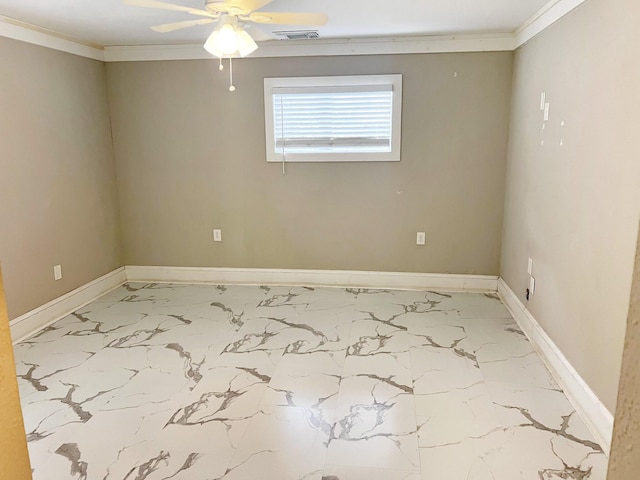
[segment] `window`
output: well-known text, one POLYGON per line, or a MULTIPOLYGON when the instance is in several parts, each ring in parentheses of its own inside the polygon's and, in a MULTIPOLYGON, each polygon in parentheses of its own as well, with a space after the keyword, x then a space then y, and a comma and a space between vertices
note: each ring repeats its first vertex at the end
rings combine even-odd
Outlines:
POLYGON ((267 162, 323 161, 400 161, 402 85, 402 75, 364 75, 357 76, 274 78, 264 79, 267 162))

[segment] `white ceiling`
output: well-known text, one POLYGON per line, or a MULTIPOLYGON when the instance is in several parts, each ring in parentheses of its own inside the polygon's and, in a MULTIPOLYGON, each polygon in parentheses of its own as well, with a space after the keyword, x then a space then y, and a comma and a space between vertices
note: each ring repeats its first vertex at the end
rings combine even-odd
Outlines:
MULTIPOLYGON (((336 38, 477 33, 512 33, 550 1, 548 0, 301 0, 273 0, 263 11, 321 12, 328 14, 329 22, 324 26, 315 28, 323 38, 336 38)), ((192 44, 203 43, 215 25, 205 25, 163 34, 149 30, 154 25, 200 18, 181 12, 150 9, 124 5, 121 0, 0 0, 0 15, 56 32, 80 41, 104 46, 131 45, 192 44)), ((166 0, 172 3, 202 9, 205 0, 166 0)), ((304 27, 265 26, 261 29, 268 31, 304 29, 304 27)))

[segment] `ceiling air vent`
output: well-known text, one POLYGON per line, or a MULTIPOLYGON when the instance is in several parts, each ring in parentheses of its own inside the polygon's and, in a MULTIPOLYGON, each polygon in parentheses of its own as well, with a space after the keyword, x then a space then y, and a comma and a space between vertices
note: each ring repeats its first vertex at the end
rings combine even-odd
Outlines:
POLYGON ((293 40, 308 39, 316 39, 320 37, 319 32, 315 30, 298 30, 294 31, 274 31, 273 33, 285 39, 293 40))

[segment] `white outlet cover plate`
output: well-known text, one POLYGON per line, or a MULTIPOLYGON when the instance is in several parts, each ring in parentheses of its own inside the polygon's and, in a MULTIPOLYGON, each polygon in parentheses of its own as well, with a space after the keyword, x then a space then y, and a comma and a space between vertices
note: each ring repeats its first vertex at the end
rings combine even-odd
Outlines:
POLYGON ((425 245, 426 241, 426 236, 425 232, 417 232, 416 239, 416 244, 419 245, 425 245))
POLYGON ((532 276, 530 276, 529 285, 530 296, 533 296, 535 292, 535 278, 532 276))
POLYGON ((55 280, 59 280, 62 279, 62 269, 61 265, 58 265, 54 266, 54 278, 55 280))
POLYGON ((531 275, 532 273, 533 260, 532 258, 528 258, 528 274, 531 275))
POLYGON ((214 229, 213 232, 213 237, 214 241, 219 242, 223 241, 222 240, 221 230, 219 229, 214 229))

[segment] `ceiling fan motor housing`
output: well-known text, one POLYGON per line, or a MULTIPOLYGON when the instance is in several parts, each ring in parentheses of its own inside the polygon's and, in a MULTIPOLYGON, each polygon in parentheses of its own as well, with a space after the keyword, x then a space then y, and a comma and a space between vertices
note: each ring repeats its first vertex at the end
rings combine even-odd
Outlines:
POLYGON ((210 12, 217 15, 218 14, 226 13, 232 15, 246 15, 249 13, 246 9, 239 5, 231 5, 224 0, 205 0, 205 9, 210 12))

